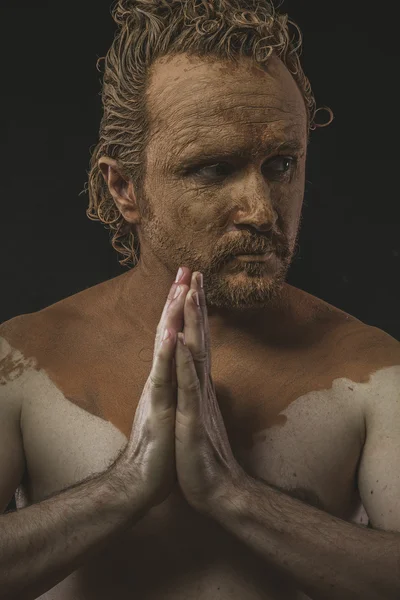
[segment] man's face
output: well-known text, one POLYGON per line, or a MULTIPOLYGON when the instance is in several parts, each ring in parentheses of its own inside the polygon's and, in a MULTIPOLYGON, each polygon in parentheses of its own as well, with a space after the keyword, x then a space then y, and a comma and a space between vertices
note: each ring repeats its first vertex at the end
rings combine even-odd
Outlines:
POLYGON ((149 250, 173 272, 180 264, 202 272, 206 281, 208 308, 243 309, 268 307, 279 292, 285 280, 296 246, 303 200, 307 143, 307 115, 303 98, 288 70, 279 59, 273 55, 264 71, 257 70, 249 58, 241 59, 239 67, 181 55, 173 57, 163 57, 153 66, 148 98, 151 124, 149 144, 147 148, 146 180, 141 198, 150 210, 142 219, 138 228, 142 256, 149 250), (231 255, 267 252, 272 249, 278 258, 272 262, 252 262, 231 255))

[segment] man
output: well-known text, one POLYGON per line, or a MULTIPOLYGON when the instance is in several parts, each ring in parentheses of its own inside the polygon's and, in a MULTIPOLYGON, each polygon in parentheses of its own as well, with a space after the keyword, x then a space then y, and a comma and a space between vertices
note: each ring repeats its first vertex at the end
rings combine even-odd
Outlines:
MULTIPOLYGON (((136 147, 136 138, 117 122, 125 110, 126 127, 131 116, 123 90, 134 68, 124 55, 125 70, 112 68, 117 55, 109 54, 106 95, 118 97, 118 108, 105 115, 96 163, 112 200, 107 215, 96 205, 105 223, 120 222, 114 244, 126 233, 139 235, 140 259, 131 271, 33 314, 19 316, 1 326, 0 493, 3 511, 18 486, 18 511, 0 517, 0 598, 61 600, 117 598, 222 600, 289 599, 392 599, 400 596, 400 529, 398 460, 400 453, 400 346, 391 336, 284 282, 296 247, 303 198, 309 115, 300 87, 275 51, 260 70, 250 56, 240 56, 236 62, 179 52, 173 56, 165 52, 152 63, 146 94, 148 120, 142 188, 125 176, 133 162, 127 142, 136 147), (369 529, 360 523, 364 508, 369 520, 369 529), (113 136, 108 155, 100 151, 113 136), (186 345, 176 338, 182 331, 186 345)), ((241 2, 180 2, 138 3, 120 0, 115 13, 128 45, 141 57, 138 37, 127 39, 138 23, 154 44, 169 23, 173 39, 184 14, 189 31, 211 35, 204 17, 213 17, 220 26, 251 24, 266 14, 267 4, 239 13, 241 2)), ((272 12, 274 26, 284 23, 272 12)))

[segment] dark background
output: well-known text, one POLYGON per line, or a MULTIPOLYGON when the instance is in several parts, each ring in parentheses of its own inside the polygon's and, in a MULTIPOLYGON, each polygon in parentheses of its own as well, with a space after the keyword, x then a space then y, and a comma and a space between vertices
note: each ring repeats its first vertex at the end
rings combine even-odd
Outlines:
MULTIPOLYGON (((97 59, 106 54, 115 31, 110 14, 111 0, 93 0, 60 2, 20 0, 1 4, 0 12, 1 68, 0 109, 0 146, 2 171, 0 181, 1 222, 0 323, 20 314, 36 311, 86 288, 125 272, 109 242, 109 233, 99 222, 91 222, 85 215, 88 197, 82 194, 89 166, 89 148, 96 143, 101 115, 100 74, 95 67, 97 59)), ((309 151, 303 225, 300 237, 300 253, 290 271, 289 282, 400 339, 399 294, 400 243, 399 238, 400 207, 398 181, 400 155, 398 117, 398 8, 394 1, 382 3, 382 13, 367 10, 365 2, 290 1, 284 3, 280 9, 297 22, 304 35, 303 65, 313 87, 318 107, 328 105, 336 117, 330 127, 313 131, 309 151)), ((325 122, 330 116, 323 110, 317 116, 318 122, 325 122)))

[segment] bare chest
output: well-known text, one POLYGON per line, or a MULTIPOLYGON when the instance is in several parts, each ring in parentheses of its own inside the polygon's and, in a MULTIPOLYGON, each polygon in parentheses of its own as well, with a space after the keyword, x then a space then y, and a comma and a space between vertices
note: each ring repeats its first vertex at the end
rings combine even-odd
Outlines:
MULTIPOLYGON (((332 369, 324 357, 313 360, 267 352, 261 348, 221 350, 213 353, 213 376, 220 408, 235 457, 248 473, 289 492, 342 518, 350 518, 355 506, 355 475, 364 439, 362 412, 362 384, 353 382, 345 371, 340 378, 340 368, 332 369)), ((78 368, 73 355, 63 362, 48 363, 47 369, 25 372, 29 394, 24 401, 21 420, 27 463, 27 490, 32 501, 37 501, 50 494, 107 468, 127 442, 135 415, 135 411, 151 367, 152 347, 141 342, 133 352, 121 352, 118 357, 106 353, 99 355, 97 362, 89 355, 78 368)))
MULTIPOLYGON (((260 349, 244 353, 238 349, 237 354, 221 350, 213 353, 213 375, 220 407, 235 457, 248 473, 336 516, 357 522, 367 521, 356 490, 355 475, 363 442, 361 422, 361 387, 345 377, 336 377, 328 387, 325 369, 319 364, 311 374, 305 365, 278 357, 272 358, 260 349)), ((22 427, 28 474, 18 502, 24 504, 23 491, 32 503, 108 468, 127 442, 140 396, 151 368, 152 348, 143 344, 128 359, 124 352, 113 363, 109 356, 101 356, 95 368, 93 356, 88 356, 85 364, 77 368, 73 358, 24 375, 29 393, 23 402, 22 427)), ((45 596, 46 600, 69 600, 85 589, 95 591, 101 599, 104 589, 115 595, 115 581, 119 582, 121 600, 133 589, 141 591, 142 597, 158 599, 169 597, 166 590, 170 589, 171 597, 206 599, 212 591, 220 590, 220 598, 275 598, 280 585, 261 563, 226 532, 189 508, 177 487, 166 502, 148 513, 116 546, 108 548, 97 561, 74 573, 45 596)), ((288 595, 292 599, 304 596, 288 595)))

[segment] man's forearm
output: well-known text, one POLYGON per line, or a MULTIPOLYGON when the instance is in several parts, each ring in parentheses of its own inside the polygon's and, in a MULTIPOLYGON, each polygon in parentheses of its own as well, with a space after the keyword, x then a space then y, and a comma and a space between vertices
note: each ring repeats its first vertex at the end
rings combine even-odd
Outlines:
POLYGON ((124 487, 123 472, 115 464, 109 471, 40 502, 18 511, 0 515, 0 600, 33 600, 53 587, 80 566, 114 537, 141 518, 147 510, 138 502, 136 507, 134 500, 129 498, 124 487))
POLYGON ((292 579, 298 588, 315 600, 398 600, 400 596, 400 534, 373 530, 343 521, 274 489, 265 483, 248 477, 243 483, 240 489, 232 490, 210 510, 210 515, 229 531, 252 548, 269 563, 292 579))

